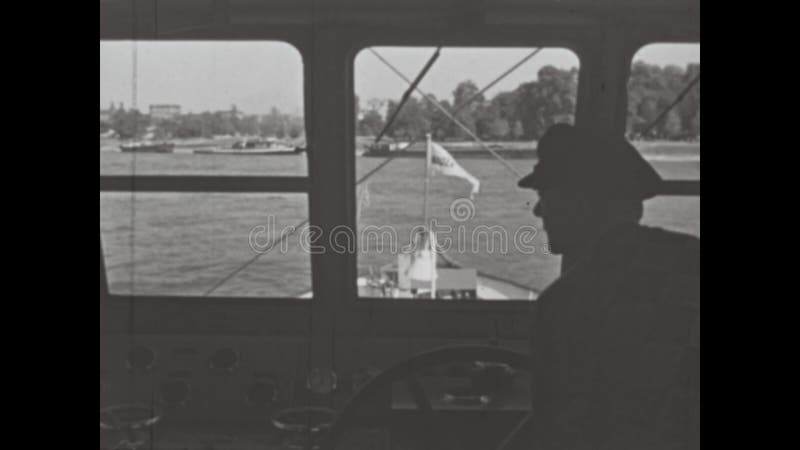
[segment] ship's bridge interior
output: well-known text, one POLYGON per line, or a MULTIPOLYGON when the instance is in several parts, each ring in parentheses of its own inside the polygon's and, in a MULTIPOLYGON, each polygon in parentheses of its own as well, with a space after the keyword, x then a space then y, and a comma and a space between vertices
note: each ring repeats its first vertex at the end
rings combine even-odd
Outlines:
POLYGON ((363 246, 360 233, 373 226, 365 239, 382 239, 390 226, 405 244, 415 224, 435 219, 466 228, 468 248, 481 226, 491 242, 494 230, 541 226, 530 210, 533 193, 520 190, 515 183, 534 166, 536 140, 545 126, 565 119, 580 129, 642 139, 640 148, 665 180, 662 191, 645 205, 645 218, 652 224, 699 235, 699 0, 101 0, 100 347, 101 448, 214 449, 531 448, 531 336, 538 296, 572 261, 546 252, 544 240, 536 240, 529 251, 444 252, 425 267, 439 273, 434 279, 407 275, 408 258, 363 246), (467 175, 429 176, 431 143, 440 143, 467 175), (518 95, 558 97, 558 110, 547 116, 551 103, 506 110, 502 99, 518 95), (640 59, 666 68, 670 56, 685 51, 697 57, 676 70, 634 65, 640 59), (245 127, 252 112, 252 131, 207 131, 207 126, 245 127), (246 140, 278 143, 267 146, 233 146, 246 140), (632 98, 658 98, 631 108, 632 98))

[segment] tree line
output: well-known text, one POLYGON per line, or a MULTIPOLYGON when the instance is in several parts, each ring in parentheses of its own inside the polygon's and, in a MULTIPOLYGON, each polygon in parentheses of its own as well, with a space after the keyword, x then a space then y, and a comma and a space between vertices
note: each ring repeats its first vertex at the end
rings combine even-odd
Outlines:
MULTIPOLYGON (((410 97, 398 114, 387 135, 398 140, 422 139, 429 131, 436 140, 470 140, 471 133, 484 140, 505 141, 538 139, 548 127, 556 123, 573 121, 577 95, 578 68, 562 69, 545 65, 538 72, 536 80, 523 83, 513 90, 500 92, 490 99, 479 93, 479 87, 471 80, 461 81, 453 91, 451 99, 434 99, 438 107, 426 100, 410 97), (453 123, 441 109, 457 118, 469 132, 453 123)), ((632 66, 628 87, 627 133, 629 138, 674 139, 697 139, 700 132, 700 88, 699 83, 644 137, 642 132, 680 93, 700 71, 700 64, 689 64, 685 69, 672 65, 663 67, 639 61, 632 66)), ((295 139, 305 134, 303 117, 283 113, 274 107, 265 115, 242 114, 234 105, 230 110, 181 114, 169 120, 155 120, 137 110, 122 107, 111 110, 109 121, 100 123, 100 133, 113 129, 122 139, 139 137, 149 130, 159 139, 180 138, 209 138, 215 135, 256 135, 295 139)), ((356 96, 357 134, 363 136, 376 136, 400 104, 393 100, 371 99, 362 107, 356 96)))
POLYGON ((216 135, 247 135, 274 136, 281 139, 286 138, 294 139, 304 135, 304 122, 302 117, 283 113, 274 106, 267 115, 242 114, 234 105, 230 110, 209 112, 180 114, 173 118, 156 120, 137 110, 120 107, 109 112, 109 120, 100 124, 100 133, 113 130, 123 139, 139 137, 151 131, 156 139, 185 138, 210 138, 216 135))
MULTIPOLYGON (((429 131, 435 140, 471 140, 470 132, 483 140, 505 141, 537 139, 554 123, 573 122, 577 94, 578 68, 562 69, 545 65, 538 72, 536 80, 523 83, 513 90, 500 92, 490 99, 478 94, 480 90, 472 80, 461 81, 453 91, 451 99, 434 99, 438 107, 427 100, 410 97, 401 109, 387 133, 389 137, 400 140, 422 139, 429 131), (469 132, 450 121, 442 109, 458 119, 469 132)), ((640 134, 680 93, 700 71, 700 64, 689 64, 685 69, 672 65, 662 67, 637 61, 632 68, 628 86, 628 110, 627 131, 629 138, 671 139, 699 139, 700 125, 700 95, 699 82, 645 137, 640 134)), ((364 136, 377 135, 397 108, 399 101, 372 99, 362 109, 356 96, 357 134, 364 136)))

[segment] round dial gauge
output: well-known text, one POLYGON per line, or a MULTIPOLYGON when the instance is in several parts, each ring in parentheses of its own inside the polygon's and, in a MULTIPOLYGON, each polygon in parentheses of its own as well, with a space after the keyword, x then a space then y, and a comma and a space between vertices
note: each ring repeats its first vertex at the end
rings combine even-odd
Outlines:
POLYGON ((334 370, 326 368, 327 369, 314 368, 309 374, 307 378, 307 388, 312 392, 319 394, 328 394, 332 392, 336 389, 338 380, 334 370))

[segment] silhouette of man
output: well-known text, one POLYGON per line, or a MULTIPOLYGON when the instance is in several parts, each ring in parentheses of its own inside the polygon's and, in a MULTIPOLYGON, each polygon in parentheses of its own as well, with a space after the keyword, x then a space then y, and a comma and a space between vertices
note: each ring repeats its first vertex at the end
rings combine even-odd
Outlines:
POLYGON ((663 180, 624 138, 590 136, 569 125, 559 124, 550 128, 538 143, 538 161, 532 173, 519 181, 518 186, 536 190, 540 198, 532 211, 542 219, 552 253, 563 255, 563 275, 539 295, 532 333, 532 356, 535 362, 532 387, 536 449, 663 449, 699 447, 699 239, 693 236, 640 225, 643 201, 656 195, 663 180))

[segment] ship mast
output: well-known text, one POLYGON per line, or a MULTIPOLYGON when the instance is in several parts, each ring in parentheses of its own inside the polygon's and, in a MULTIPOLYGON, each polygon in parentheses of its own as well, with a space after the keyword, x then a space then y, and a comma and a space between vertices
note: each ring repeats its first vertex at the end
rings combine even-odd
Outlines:
POLYGON ((132 97, 131 101, 133 111, 137 110, 137 85, 138 61, 137 46, 137 42, 135 39, 132 44, 132 97))

